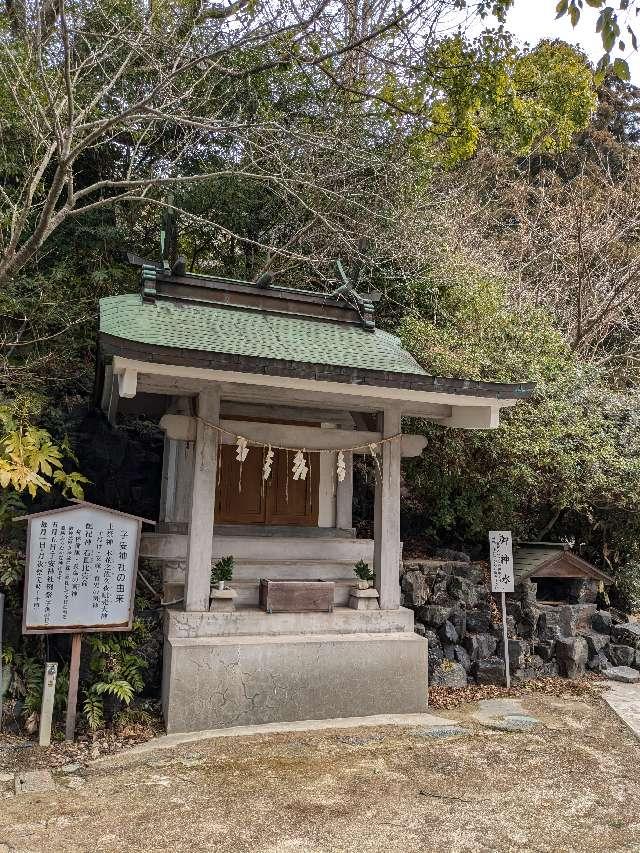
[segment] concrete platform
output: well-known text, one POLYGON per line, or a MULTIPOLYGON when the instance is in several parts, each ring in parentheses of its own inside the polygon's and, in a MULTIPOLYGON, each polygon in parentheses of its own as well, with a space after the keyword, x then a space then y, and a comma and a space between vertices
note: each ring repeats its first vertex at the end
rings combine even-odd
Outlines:
MULTIPOLYGON (((211 739, 256 736, 281 733, 337 730, 364 727, 396 726, 401 727, 417 727, 428 730, 436 730, 445 727, 455 727, 455 721, 427 713, 413 714, 385 714, 357 717, 275 723, 214 729, 160 736, 149 741, 139 744, 127 750, 126 755, 146 753, 162 749, 171 749, 179 745, 199 742, 211 739)), ((95 763, 104 763, 117 761, 122 754, 101 756, 95 763)))
POLYGON ((166 625, 163 682, 163 710, 168 734, 236 726, 385 714, 421 713, 427 709, 427 642, 413 632, 413 614, 409 611, 358 611, 346 609, 329 614, 265 614, 261 612, 237 613, 168 613, 166 625), (242 633, 253 624, 253 633, 242 633))

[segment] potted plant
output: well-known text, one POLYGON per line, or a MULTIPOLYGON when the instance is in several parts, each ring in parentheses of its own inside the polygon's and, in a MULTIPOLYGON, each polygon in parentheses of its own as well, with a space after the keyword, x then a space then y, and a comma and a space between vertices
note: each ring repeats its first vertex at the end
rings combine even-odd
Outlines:
POLYGON ((357 587, 361 589, 366 589, 370 587, 374 579, 374 575, 368 563, 364 562, 361 558, 354 566, 354 571, 360 582, 357 587))
POLYGON ((212 589, 225 590, 225 583, 231 580, 233 576, 234 562, 234 557, 230 555, 217 560, 212 570, 210 582, 212 589))

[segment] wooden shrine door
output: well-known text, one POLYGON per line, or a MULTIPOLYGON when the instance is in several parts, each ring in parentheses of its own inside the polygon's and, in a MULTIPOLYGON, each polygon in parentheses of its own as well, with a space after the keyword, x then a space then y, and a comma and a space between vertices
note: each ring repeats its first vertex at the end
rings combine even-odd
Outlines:
POLYGON ((236 445, 222 445, 221 464, 216 492, 215 523, 316 526, 318 522, 319 476, 319 454, 304 454, 310 470, 305 480, 293 481, 292 470, 294 453, 276 450, 270 478, 265 484, 262 480, 263 454, 262 448, 250 446, 249 453, 242 466, 242 476, 240 484, 240 464, 236 461, 236 445))

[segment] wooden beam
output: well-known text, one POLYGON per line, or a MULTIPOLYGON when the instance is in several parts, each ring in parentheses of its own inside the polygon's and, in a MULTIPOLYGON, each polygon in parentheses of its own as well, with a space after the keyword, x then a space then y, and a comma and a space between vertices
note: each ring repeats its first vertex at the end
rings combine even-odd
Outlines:
MULTIPOLYGON (((380 469, 376 474, 374 513, 374 563, 375 585, 378 591, 380 609, 397 609, 400 605, 400 586, 399 581, 400 559, 400 472, 401 450, 399 442, 387 442, 381 446, 381 452, 379 457, 380 469)), ((401 415, 398 409, 385 409, 381 416, 381 429, 385 437, 398 433, 401 428, 401 415)))
MULTIPOLYGON (((381 401, 377 408, 399 407, 405 416, 436 417, 441 413, 433 414, 433 406, 438 404, 448 406, 494 406, 498 408, 516 403, 515 398, 498 398, 492 394, 485 396, 464 393, 457 391, 418 390, 414 388, 332 381, 319 378, 303 378, 273 374, 247 372, 151 362, 115 355, 112 359, 116 373, 128 367, 153 377, 168 377, 216 383, 226 387, 230 384, 247 387, 255 394, 255 389, 279 389, 288 393, 288 400, 292 399, 291 392, 295 392, 296 403, 308 400, 326 407, 335 404, 351 409, 353 405, 344 401, 362 401, 369 408, 374 400, 381 401)), ((229 397, 225 389, 225 398, 229 397)))
POLYGON ((499 425, 499 408, 497 405, 487 406, 470 406, 462 405, 460 406, 452 406, 451 416, 440 421, 442 425, 455 428, 470 429, 496 429, 499 425))
POLYGON ((137 380, 138 374, 135 368, 126 367, 126 368, 117 374, 118 378, 118 389, 120 397, 128 398, 132 398, 136 396, 137 388, 137 380))
MULTIPOLYGON (((220 419, 220 426, 237 435, 241 435, 251 441, 282 446, 330 450, 337 450, 355 445, 362 445, 355 453, 370 454, 368 445, 380 441, 383 433, 335 429, 327 430, 322 428, 290 425, 240 421, 220 419)), ((194 441, 196 436, 197 419, 186 416, 167 413, 162 417, 159 424, 169 438, 185 441, 194 441)), ((425 436, 406 434, 400 440, 402 457, 419 456, 427 443, 425 436)), ((235 444, 233 436, 222 433, 220 438, 223 444, 235 444)))
MULTIPOLYGON (((195 458, 189 522, 185 592, 185 611, 208 611, 209 605, 210 580, 212 553, 212 533, 214 518, 217 460, 219 433, 206 425, 203 421, 198 420, 195 441, 195 458)), ((198 396, 198 415, 214 424, 219 421, 220 399, 220 388, 213 386, 198 396)))

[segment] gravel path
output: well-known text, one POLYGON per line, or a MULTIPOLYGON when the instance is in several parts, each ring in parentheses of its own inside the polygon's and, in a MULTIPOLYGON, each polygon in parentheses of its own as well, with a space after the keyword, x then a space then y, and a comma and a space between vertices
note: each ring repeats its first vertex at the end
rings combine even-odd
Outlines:
POLYGON ((521 709, 541 722, 530 729, 509 732, 489 725, 474 703, 446 713, 459 726, 434 738, 426 729, 386 727, 211 740, 141 755, 119 755, 68 776, 56 772, 57 790, 48 793, 0 798, 0 853, 131 853, 139 851, 250 853, 352 853, 494 853, 498 851, 603 851, 640 851, 640 774, 640 742, 595 693, 581 700, 533 695, 523 698, 521 709))

